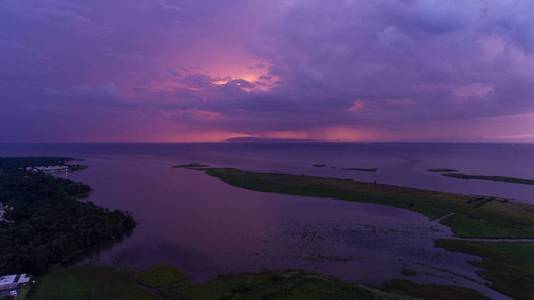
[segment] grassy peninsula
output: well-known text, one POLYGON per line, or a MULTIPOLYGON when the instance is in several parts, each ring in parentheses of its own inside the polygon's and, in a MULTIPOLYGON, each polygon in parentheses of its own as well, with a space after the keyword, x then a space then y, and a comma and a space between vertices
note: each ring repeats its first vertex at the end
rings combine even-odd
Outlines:
POLYGON ((257 191, 340 199, 350 201, 372 203, 407 209, 424 215, 432 219, 437 219, 447 216, 440 222, 451 227, 456 236, 467 238, 534 238, 534 206, 524 204, 500 202, 495 199, 465 195, 431 191, 405 187, 354 181, 350 179, 328 178, 311 176, 253 172, 227 168, 204 169, 207 174, 218 178, 231 185, 257 191))
POLYGON ((124 234, 132 230, 136 224, 131 215, 121 211, 105 209, 97 206, 89 201, 79 201, 90 194, 91 188, 84 184, 48 175, 43 172, 26 171, 27 167, 44 167, 50 164, 55 166, 70 160, 66 158, 0 158, 0 201, 5 209, 0 224, 0 274, 19 273, 42 274, 51 264, 66 263, 81 257, 97 248, 121 239, 124 234))
MULTIPOLYGON (((273 173, 252 172, 229 168, 203 168, 207 174, 234 186, 257 191, 328 198, 349 201, 372 203, 407 209, 424 215, 450 227, 456 236, 466 240, 437 240, 437 246, 453 251, 468 253, 482 257, 482 262, 471 262, 484 269, 480 275, 491 282, 492 287, 517 299, 534 299, 534 267, 532 259, 534 251, 534 242, 514 241, 514 239, 534 239, 534 206, 525 204, 502 201, 494 198, 455 194, 381 184, 361 182, 345 179, 273 173), (468 239, 487 239, 490 241, 477 241, 468 239)), ((412 289, 407 283, 399 290, 412 289)))

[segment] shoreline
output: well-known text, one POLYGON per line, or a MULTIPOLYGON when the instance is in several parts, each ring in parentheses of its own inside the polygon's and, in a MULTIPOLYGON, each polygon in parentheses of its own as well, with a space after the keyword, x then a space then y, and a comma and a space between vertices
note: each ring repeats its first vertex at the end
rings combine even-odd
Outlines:
POLYGON ((515 269, 524 263, 512 253, 521 253, 534 246, 531 240, 534 236, 534 205, 509 202, 492 201, 482 197, 432 191, 403 187, 354 181, 355 180, 301 175, 291 175, 282 173, 254 172, 228 168, 212 168, 203 166, 188 168, 192 170, 201 171, 230 185, 255 191, 325 198, 378 204, 410 210, 424 215, 452 229, 454 235, 451 239, 435 240, 435 246, 454 252, 460 252, 481 257, 485 263, 474 261, 470 263, 485 270, 478 275, 490 282, 489 286, 495 290, 518 299, 528 299, 529 295, 534 292, 534 285, 529 282, 534 276, 534 264, 520 277, 515 269), (507 278, 500 275, 499 270, 504 268, 511 271, 516 281, 513 283, 507 282, 507 278), (498 255, 497 249, 504 243, 510 250, 510 255, 498 255), (489 262, 500 259, 498 266, 489 262), (426 206, 421 197, 427 200, 426 206))
MULTIPOLYGON (((198 165, 190 165, 191 169, 202 170, 206 171, 206 173, 211 172, 209 171, 215 172, 222 171, 220 170, 235 172, 237 169, 222 169, 205 167, 205 165, 200 166, 198 165)), ((428 210, 424 206, 422 211, 426 212, 427 218, 429 215, 433 215, 446 218, 438 220, 438 222, 445 221, 450 217, 452 217, 455 215, 443 215, 440 210, 428 210)), ((401 286, 396 286, 400 290, 408 289, 413 291, 414 288, 415 290, 422 289, 427 289, 407 280, 406 282, 400 284, 401 286)), ((475 208, 473 207, 479 202, 475 201, 469 204, 469 200, 477 199, 475 198, 477 197, 469 196, 467 197, 471 197, 467 200, 464 199, 466 203, 463 203, 471 207, 470 209, 477 209, 484 208, 490 204, 486 203, 475 208)), ((418 207, 420 203, 416 201, 416 202, 410 204, 414 204, 414 206, 407 205, 410 208, 393 206, 399 208, 404 208, 421 214, 421 208, 418 207)), ((391 188, 396 192, 405 192, 407 191, 402 189, 411 189, 409 188, 397 187, 384 185, 380 185, 381 189, 385 187, 386 189, 391 188)), ((282 174, 264 173, 253 172, 249 172, 245 175, 251 175, 248 173, 261 174, 268 174, 274 176, 295 176, 293 175, 282 174)), ((475 240, 463 239, 458 238, 456 239, 449 239, 451 240, 463 242, 482 242, 482 240, 475 240)), ((413 189, 411 190, 416 190, 424 195, 439 194, 439 192, 432 192, 421 190, 413 189)), ((304 177, 304 179, 308 179, 310 177, 316 179, 335 180, 332 178, 324 178, 308 176, 297 176, 300 177, 304 177)), ((435 199, 439 200, 442 205, 439 195, 434 195, 435 199)), ((383 205, 388 205, 384 203, 368 202, 369 203, 383 205)), ((254 276, 261 276, 261 273, 256 273, 254 274, 247 274, 254 276)), ((339 179, 344 183, 342 184, 347 184, 348 180, 343 180, 339 179)), ((355 201, 354 199, 340 199, 342 200, 355 201)), ((500 242, 503 240, 492 240, 492 242, 500 242)), ((284 273, 276 272, 272 272, 279 275, 284 273)), ((246 171, 237 170, 237 171, 246 173, 246 171)), ((278 193, 284 194, 285 192, 278 191, 278 193)), ((236 276, 240 277, 246 274, 242 274, 236 276)), ((230 275, 224 275, 221 277, 227 277, 230 275)), ((436 285, 432 285, 432 288, 436 288, 436 285)), ((460 211, 460 214, 465 213, 464 211, 460 211)), ((325 277, 318 275, 314 275, 312 276, 325 277)), ((322 198, 329 198, 323 195, 322 198)), ((302 195, 305 196, 314 196, 312 195, 302 195)), ((456 198, 455 203, 459 200, 456 198)), ((459 209, 458 207, 454 207, 452 208, 459 209)), ((360 202, 367 202, 365 201, 357 201, 360 202)), ((451 287, 444 287, 448 289, 451 287)), ((466 207, 460 207, 463 209, 466 207)), ((229 183, 224 180, 224 182, 229 183)), ((257 190, 256 188, 252 190, 257 190)), ((387 206, 392 206, 391 204, 387 206)), ((515 240, 511 242, 516 242, 515 240)), ((220 172, 218 175, 221 175, 220 172)), ((217 177, 219 176, 212 176, 217 177)), ((236 184, 230 184, 235 185, 236 184)))

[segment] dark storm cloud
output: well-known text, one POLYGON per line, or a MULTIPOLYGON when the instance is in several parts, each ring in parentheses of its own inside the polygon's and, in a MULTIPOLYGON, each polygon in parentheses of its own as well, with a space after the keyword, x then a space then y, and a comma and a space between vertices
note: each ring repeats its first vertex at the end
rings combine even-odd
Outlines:
MULTIPOLYGON (((534 110, 534 5, 528 0, 491 0, 469 1, 440 0, 356 1, 282 0, 278 1, 138 0, 96 1, 36 0, 2 0, 0 7, 0 141, 87 140, 173 140, 192 131, 209 139, 239 134, 261 135, 270 134, 319 135, 328 138, 350 138, 351 130, 372 132, 370 139, 441 139, 449 137, 446 129, 487 122, 487 128, 495 128, 501 120, 521 116, 513 135, 528 136, 534 129, 524 121, 534 110), (417 134, 417 127, 431 130, 424 137, 417 134)), ((479 125, 478 129, 458 138, 466 140, 492 134, 479 125)))

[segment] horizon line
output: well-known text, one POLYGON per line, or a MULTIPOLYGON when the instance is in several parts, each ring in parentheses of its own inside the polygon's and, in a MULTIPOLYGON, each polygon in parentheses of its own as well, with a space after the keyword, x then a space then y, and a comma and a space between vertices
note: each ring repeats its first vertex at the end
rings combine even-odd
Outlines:
POLYGON ((0 145, 29 144, 40 144, 73 145, 77 144, 81 145, 86 144, 115 144, 119 145, 136 144, 444 144, 485 145, 534 145, 534 142, 481 142, 455 141, 446 142, 444 141, 377 141, 373 142, 357 141, 342 141, 320 140, 275 140, 267 139, 269 140, 245 141, 200 141, 178 142, 150 141, 152 142, 119 142, 121 141, 113 142, 104 141, 84 142, 0 142, 0 145))

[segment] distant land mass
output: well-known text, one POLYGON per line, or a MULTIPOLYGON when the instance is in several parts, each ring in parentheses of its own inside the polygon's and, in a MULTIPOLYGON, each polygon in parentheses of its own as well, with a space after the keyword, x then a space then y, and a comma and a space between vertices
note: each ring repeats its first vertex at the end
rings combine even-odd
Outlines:
POLYGON ((275 138, 253 137, 232 137, 234 138, 229 138, 224 141, 226 142, 230 142, 243 143, 247 142, 252 143, 277 143, 298 142, 326 142, 325 140, 313 139, 309 139, 287 138, 275 138))

